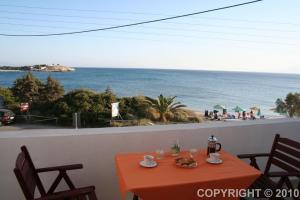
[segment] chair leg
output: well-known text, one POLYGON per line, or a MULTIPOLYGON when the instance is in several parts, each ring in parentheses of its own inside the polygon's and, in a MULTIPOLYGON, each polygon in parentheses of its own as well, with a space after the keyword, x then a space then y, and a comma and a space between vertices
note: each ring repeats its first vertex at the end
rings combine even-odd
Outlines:
POLYGON ((77 198, 75 199, 78 200, 87 200, 86 195, 82 196, 80 196, 77 198))
POLYGON ((93 193, 89 193, 88 196, 89 200, 97 200, 97 198, 95 192, 91 192, 93 193))
POLYGON ((139 197, 138 196, 134 194, 133 199, 134 200, 139 200, 139 197))

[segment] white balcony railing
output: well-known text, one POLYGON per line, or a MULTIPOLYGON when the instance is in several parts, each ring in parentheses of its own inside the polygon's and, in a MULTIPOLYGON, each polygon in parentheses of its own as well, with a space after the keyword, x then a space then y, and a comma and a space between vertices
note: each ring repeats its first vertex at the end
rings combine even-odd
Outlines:
MULTIPOLYGON (((210 134, 216 135, 222 144, 223 149, 234 154, 242 153, 263 152, 269 152, 275 133, 300 141, 300 120, 286 119, 279 120, 265 120, 238 122, 174 125, 143 127, 109 128, 97 129, 82 129, 78 130, 70 129, 53 129, 29 130, 0 132, 0 199, 18 200, 24 198, 13 172, 16 157, 20 150, 20 145, 26 145, 30 152, 36 167, 52 166, 66 164, 79 163, 83 163, 85 169, 72 171, 71 170, 70 175, 76 185, 80 186, 95 185, 99 199, 114 200, 120 199, 118 185, 115 168, 114 157, 117 153, 153 151, 158 148, 169 149, 174 140, 179 139, 180 143, 184 149, 195 148, 206 148, 207 139, 210 134)), ((56 176, 55 172, 52 174, 42 174, 41 178, 45 186, 48 186, 56 176)))

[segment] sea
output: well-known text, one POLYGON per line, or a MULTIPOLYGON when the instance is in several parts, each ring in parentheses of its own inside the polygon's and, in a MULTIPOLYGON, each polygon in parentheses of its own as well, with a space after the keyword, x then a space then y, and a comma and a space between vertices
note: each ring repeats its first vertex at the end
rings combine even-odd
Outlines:
MULTIPOLYGON (((154 98, 162 94, 166 96, 177 96, 177 100, 186 105, 188 108, 196 111, 213 110, 214 105, 220 104, 225 106, 230 113, 235 106, 239 106, 247 110, 251 107, 255 106, 260 108, 263 115, 276 115, 271 109, 275 107, 275 102, 277 98, 284 98, 290 92, 300 92, 300 74, 282 74, 260 73, 236 72, 188 70, 143 69, 105 68, 85 68, 81 67, 72 72, 34 72, 32 73, 40 79, 45 80, 49 74, 60 82, 64 87, 66 91, 69 91, 78 88, 90 89, 98 92, 102 92, 109 86, 117 95, 122 97, 129 96, 146 95, 154 98)), ((9 87, 13 86, 14 80, 23 76, 26 72, 19 71, 9 72, 0 72, 0 86, 9 87)))

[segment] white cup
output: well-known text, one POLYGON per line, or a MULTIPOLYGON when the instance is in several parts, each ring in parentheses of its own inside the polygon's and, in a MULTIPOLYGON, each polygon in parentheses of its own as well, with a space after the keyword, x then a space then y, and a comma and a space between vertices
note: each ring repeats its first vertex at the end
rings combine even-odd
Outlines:
POLYGON ((147 164, 149 164, 153 163, 154 159, 154 157, 150 155, 145 155, 144 158, 144 162, 147 164))
POLYGON ((214 161, 219 161, 220 159, 220 154, 218 153, 210 153, 209 155, 211 160, 214 161))

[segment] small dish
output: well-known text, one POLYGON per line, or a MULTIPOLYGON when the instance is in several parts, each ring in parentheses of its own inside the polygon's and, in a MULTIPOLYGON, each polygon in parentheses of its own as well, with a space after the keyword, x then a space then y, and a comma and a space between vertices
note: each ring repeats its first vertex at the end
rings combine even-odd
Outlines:
POLYGON ((211 164, 219 164, 223 163, 223 160, 221 159, 215 159, 207 158, 206 161, 211 164))
POLYGON ((195 168, 199 165, 198 164, 193 158, 187 157, 182 157, 175 159, 175 162, 176 166, 183 168, 195 168))
POLYGON ((153 168, 157 166, 158 165, 157 162, 153 161, 149 163, 150 162, 145 162, 143 159, 140 163, 141 166, 147 168, 153 168))

